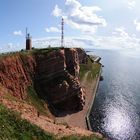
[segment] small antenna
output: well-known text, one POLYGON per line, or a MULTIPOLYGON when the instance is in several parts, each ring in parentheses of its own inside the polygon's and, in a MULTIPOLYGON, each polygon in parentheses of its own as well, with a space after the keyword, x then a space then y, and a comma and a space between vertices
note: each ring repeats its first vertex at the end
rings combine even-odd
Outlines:
POLYGON ((27 36, 28 32, 28 28, 26 26, 26 39, 28 35, 27 36))
POLYGON ((64 47, 64 20, 62 16, 61 27, 61 47, 64 47))

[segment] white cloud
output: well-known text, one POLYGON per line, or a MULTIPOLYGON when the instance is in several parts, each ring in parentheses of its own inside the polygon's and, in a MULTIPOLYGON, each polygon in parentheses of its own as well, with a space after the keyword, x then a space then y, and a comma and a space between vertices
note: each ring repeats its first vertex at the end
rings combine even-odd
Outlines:
POLYGON ((139 31, 140 31, 140 22, 139 22, 136 20, 134 20, 134 25, 136 26, 136 30, 139 31))
POLYGON ((62 15, 62 10, 57 6, 59 5, 56 5, 52 13, 54 16, 58 17, 62 15))
POLYGON ((116 28, 115 31, 114 31, 112 36, 107 36, 109 37, 102 36, 101 38, 101 36, 96 38, 95 41, 95 45, 97 45, 103 48, 110 49, 117 49, 130 50, 134 51, 135 50, 139 50, 140 52, 140 39, 138 38, 133 34, 132 35, 127 33, 125 28, 123 27, 119 27, 121 28, 116 28))
POLYGON ((13 48, 13 43, 8 43, 7 46, 8 50, 9 49, 13 48))
POLYGON ((45 48, 49 46, 50 45, 53 47, 59 46, 58 47, 60 46, 60 38, 58 37, 43 37, 45 38, 41 38, 33 39, 33 46, 36 48, 45 48))
MULTIPOLYGON (((128 34, 125 30, 125 28, 121 27, 120 28, 116 28, 113 33, 113 35, 109 36, 98 36, 96 35, 88 37, 85 36, 81 37, 65 37, 65 46, 68 47, 79 47, 101 49, 113 49, 117 50, 119 49, 124 50, 139 51, 140 53, 140 39, 138 38, 133 34, 132 35, 128 34)), ((33 43, 35 47, 44 47, 42 48, 49 46, 47 45, 51 45, 53 47, 60 46, 60 38, 58 37, 49 38, 51 37, 47 38, 42 38, 33 40, 33 43)))
MULTIPOLYGON (((87 48, 85 47, 93 46, 93 41, 89 39, 80 37, 65 37, 65 41, 64 43, 66 47, 83 47, 87 48)), ((60 37, 46 37, 44 38, 34 39, 33 42, 33 46, 37 47, 41 47, 42 48, 48 47, 48 45, 51 45, 53 47, 60 46, 60 37)))
POLYGON ((129 37, 128 33, 126 32, 124 27, 118 27, 120 28, 116 28, 115 30, 116 31, 112 33, 115 35, 119 35, 121 37, 125 38, 129 37))
POLYGON ((23 34, 21 30, 17 31, 15 31, 14 30, 13 35, 18 36, 22 36, 23 34))
POLYGON ((1 46, 0 51, 1 53, 10 52, 18 51, 26 47, 22 44, 22 45, 18 43, 15 44, 11 42, 10 42, 2 45, 1 46))
POLYGON ((99 7, 95 6, 90 6, 92 7, 86 6, 82 6, 80 2, 76 0, 66 0, 65 5, 65 9, 63 10, 61 9, 56 5, 52 13, 53 13, 54 16, 59 17, 64 17, 66 24, 67 24, 71 27, 75 29, 77 29, 83 32, 94 33, 96 33, 95 32, 99 26, 101 26, 105 27, 107 25, 106 20, 102 17, 97 15, 96 13, 102 10, 99 7))
POLYGON ((52 27, 48 28, 45 28, 45 31, 48 32, 61 32, 60 29, 59 29, 56 27, 52 27))
POLYGON ((134 9, 136 5, 136 0, 128 0, 128 8, 130 9, 134 9))

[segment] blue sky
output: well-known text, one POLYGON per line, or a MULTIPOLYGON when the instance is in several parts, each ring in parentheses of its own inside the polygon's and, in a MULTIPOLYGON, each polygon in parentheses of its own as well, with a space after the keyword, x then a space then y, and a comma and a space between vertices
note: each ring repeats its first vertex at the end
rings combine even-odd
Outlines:
POLYGON ((137 51, 140 50, 140 14, 139 16, 140 10, 139 6, 140 2, 139 0, 90 0, 0 0, 0 51, 10 51, 19 50, 25 47, 25 28, 27 27, 32 36, 33 40, 33 47, 47 47, 49 43, 53 46, 60 46, 60 26, 61 18, 63 15, 65 22, 65 45, 70 47, 77 46, 85 47, 89 48, 114 49, 133 50, 137 51))

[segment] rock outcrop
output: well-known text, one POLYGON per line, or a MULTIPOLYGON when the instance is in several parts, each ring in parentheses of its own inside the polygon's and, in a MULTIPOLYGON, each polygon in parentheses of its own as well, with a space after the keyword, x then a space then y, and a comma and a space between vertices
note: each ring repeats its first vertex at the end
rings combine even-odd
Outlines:
POLYGON ((26 100, 27 94, 27 89, 30 85, 34 85, 35 90, 40 98, 41 98, 48 102, 50 106, 55 110, 76 110, 74 111, 82 110, 85 102, 85 91, 81 86, 78 78, 79 72, 79 68, 80 70, 79 64, 86 63, 87 59, 86 53, 80 49, 73 49, 67 48, 65 49, 60 49, 48 51, 44 49, 44 51, 35 51, 31 53, 16 53, 12 55, 7 55, 0 58, 0 83, 3 87, 7 89, 9 93, 18 98, 26 100))

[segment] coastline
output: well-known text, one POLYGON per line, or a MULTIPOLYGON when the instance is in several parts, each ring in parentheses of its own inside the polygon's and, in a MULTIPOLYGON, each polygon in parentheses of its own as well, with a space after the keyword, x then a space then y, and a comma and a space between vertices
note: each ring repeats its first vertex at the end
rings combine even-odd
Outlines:
POLYGON ((93 92, 93 95, 92 100, 87 113, 85 117, 87 128, 88 130, 92 131, 91 125, 90 122, 89 117, 92 107, 93 106, 95 97, 99 86, 100 78, 102 71, 102 64, 100 70, 98 77, 97 78, 97 79, 95 88, 93 92))

